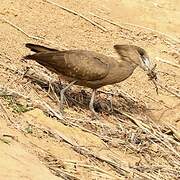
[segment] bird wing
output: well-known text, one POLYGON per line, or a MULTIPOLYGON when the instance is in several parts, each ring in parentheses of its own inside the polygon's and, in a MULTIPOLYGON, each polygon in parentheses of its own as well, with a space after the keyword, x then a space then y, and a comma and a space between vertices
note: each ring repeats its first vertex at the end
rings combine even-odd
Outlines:
POLYGON ((108 74, 109 70, 109 65, 105 60, 105 59, 109 58, 105 56, 94 52, 81 50, 69 50, 71 51, 66 51, 46 52, 42 52, 31 55, 26 56, 25 58, 28 59, 33 59, 37 61, 40 64, 44 66, 48 69, 62 75, 81 80, 85 80, 90 81, 98 80, 103 78, 108 74))

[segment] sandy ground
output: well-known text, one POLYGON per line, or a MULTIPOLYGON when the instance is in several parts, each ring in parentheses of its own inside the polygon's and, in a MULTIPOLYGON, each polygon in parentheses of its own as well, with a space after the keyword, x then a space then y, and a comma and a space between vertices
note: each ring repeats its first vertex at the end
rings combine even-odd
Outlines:
POLYGON ((180 20, 180 0, 155 0, 151 1, 147 0, 102 0, 73 0, 53 0, 57 5, 41 0, 33 0, 15 1, 7 0, 0 3, 0 123, 0 179, 14 180, 39 179, 170 179, 178 179, 180 171, 179 167, 180 159, 179 151, 180 131, 180 70, 180 20), (156 63, 159 82, 165 89, 160 88, 157 96, 154 86, 138 67, 133 75, 122 83, 102 88, 103 91, 114 93, 112 98, 114 107, 119 110, 109 113, 110 96, 99 92, 95 105, 101 120, 92 122, 88 105, 90 94, 90 89, 74 86, 67 94, 67 104, 65 110, 66 114, 63 119, 57 113, 59 109, 58 98, 48 85, 48 81, 52 82, 53 88, 57 83, 57 76, 34 62, 26 62, 21 58, 30 52, 24 46, 27 41, 60 49, 87 49, 103 53, 107 55, 116 56, 113 48, 113 44, 133 44, 143 47, 148 53, 154 64, 156 63), (81 17, 60 8, 57 4, 73 10, 105 28, 106 32, 81 17), (111 21, 119 25, 113 25, 93 15, 94 14, 111 21), (23 76, 28 67, 33 73, 28 77, 23 76), (41 78, 44 83, 39 83, 41 78), (36 73, 36 79, 32 79, 36 73))

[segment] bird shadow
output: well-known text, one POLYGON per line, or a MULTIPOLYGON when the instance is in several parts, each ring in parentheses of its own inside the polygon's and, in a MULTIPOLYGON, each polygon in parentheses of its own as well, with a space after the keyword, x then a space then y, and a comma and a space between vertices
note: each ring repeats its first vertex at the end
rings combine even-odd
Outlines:
MULTIPOLYGON (((109 115, 119 116, 122 112, 126 112, 132 114, 140 114, 145 113, 147 109, 144 103, 139 101, 135 100, 129 96, 121 93, 119 94, 115 94, 110 92, 98 91, 97 90, 96 96, 94 102, 94 108, 97 113, 101 113, 109 115)), ((83 89, 78 86, 74 86, 70 88, 65 92, 66 105, 76 110, 80 109, 89 110, 89 103, 91 98, 91 94, 92 92, 88 89, 83 89)), ((37 85, 44 90, 49 93, 49 94, 57 103, 60 99, 60 91, 68 84, 62 84, 58 81, 54 81, 50 83, 47 79, 36 74, 33 74, 29 75, 27 74, 23 77, 25 77, 31 81, 32 83, 37 85)))

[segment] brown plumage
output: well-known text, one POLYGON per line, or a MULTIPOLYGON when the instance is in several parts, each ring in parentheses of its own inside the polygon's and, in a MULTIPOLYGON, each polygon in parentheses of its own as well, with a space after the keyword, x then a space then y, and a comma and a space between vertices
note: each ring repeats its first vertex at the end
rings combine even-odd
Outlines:
POLYGON ((25 56, 24 59, 30 59, 34 60, 48 69, 58 74, 65 79, 71 83, 61 91, 61 108, 63 104, 64 91, 68 89, 71 85, 75 84, 91 88, 93 89, 92 97, 89 106, 93 113, 95 113, 93 106, 93 103, 96 89, 97 89, 103 86, 112 84, 120 82, 124 80, 130 76, 138 65, 144 70, 148 72, 147 73, 151 71, 150 63, 149 58, 145 50, 137 46, 131 45, 115 45, 114 48, 120 57, 116 59, 111 57, 106 56, 102 54, 91 51, 83 50, 67 50, 61 51, 53 49, 38 45, 27 43, 26 46, 36 53, 34 54, 25 56))

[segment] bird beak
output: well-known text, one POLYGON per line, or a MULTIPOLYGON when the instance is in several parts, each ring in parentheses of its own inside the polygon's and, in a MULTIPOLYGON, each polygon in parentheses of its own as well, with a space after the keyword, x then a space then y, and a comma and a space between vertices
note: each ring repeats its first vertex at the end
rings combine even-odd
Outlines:
POLYGON ((151 63, 151 62, 148 57, 141 57, 142 60, 141 63, 140 67, 145 71, 146 71, 148 76, 150 80, 157 80, 157 75, 155 71, 156 65, 155 63, 154 67, 151 63))
POLYGON ((141 57, 141 62, 140 67, 145 71, 151 71, 152 69, 151 63, 148 57, 143 57, 145 56, 141 57))

